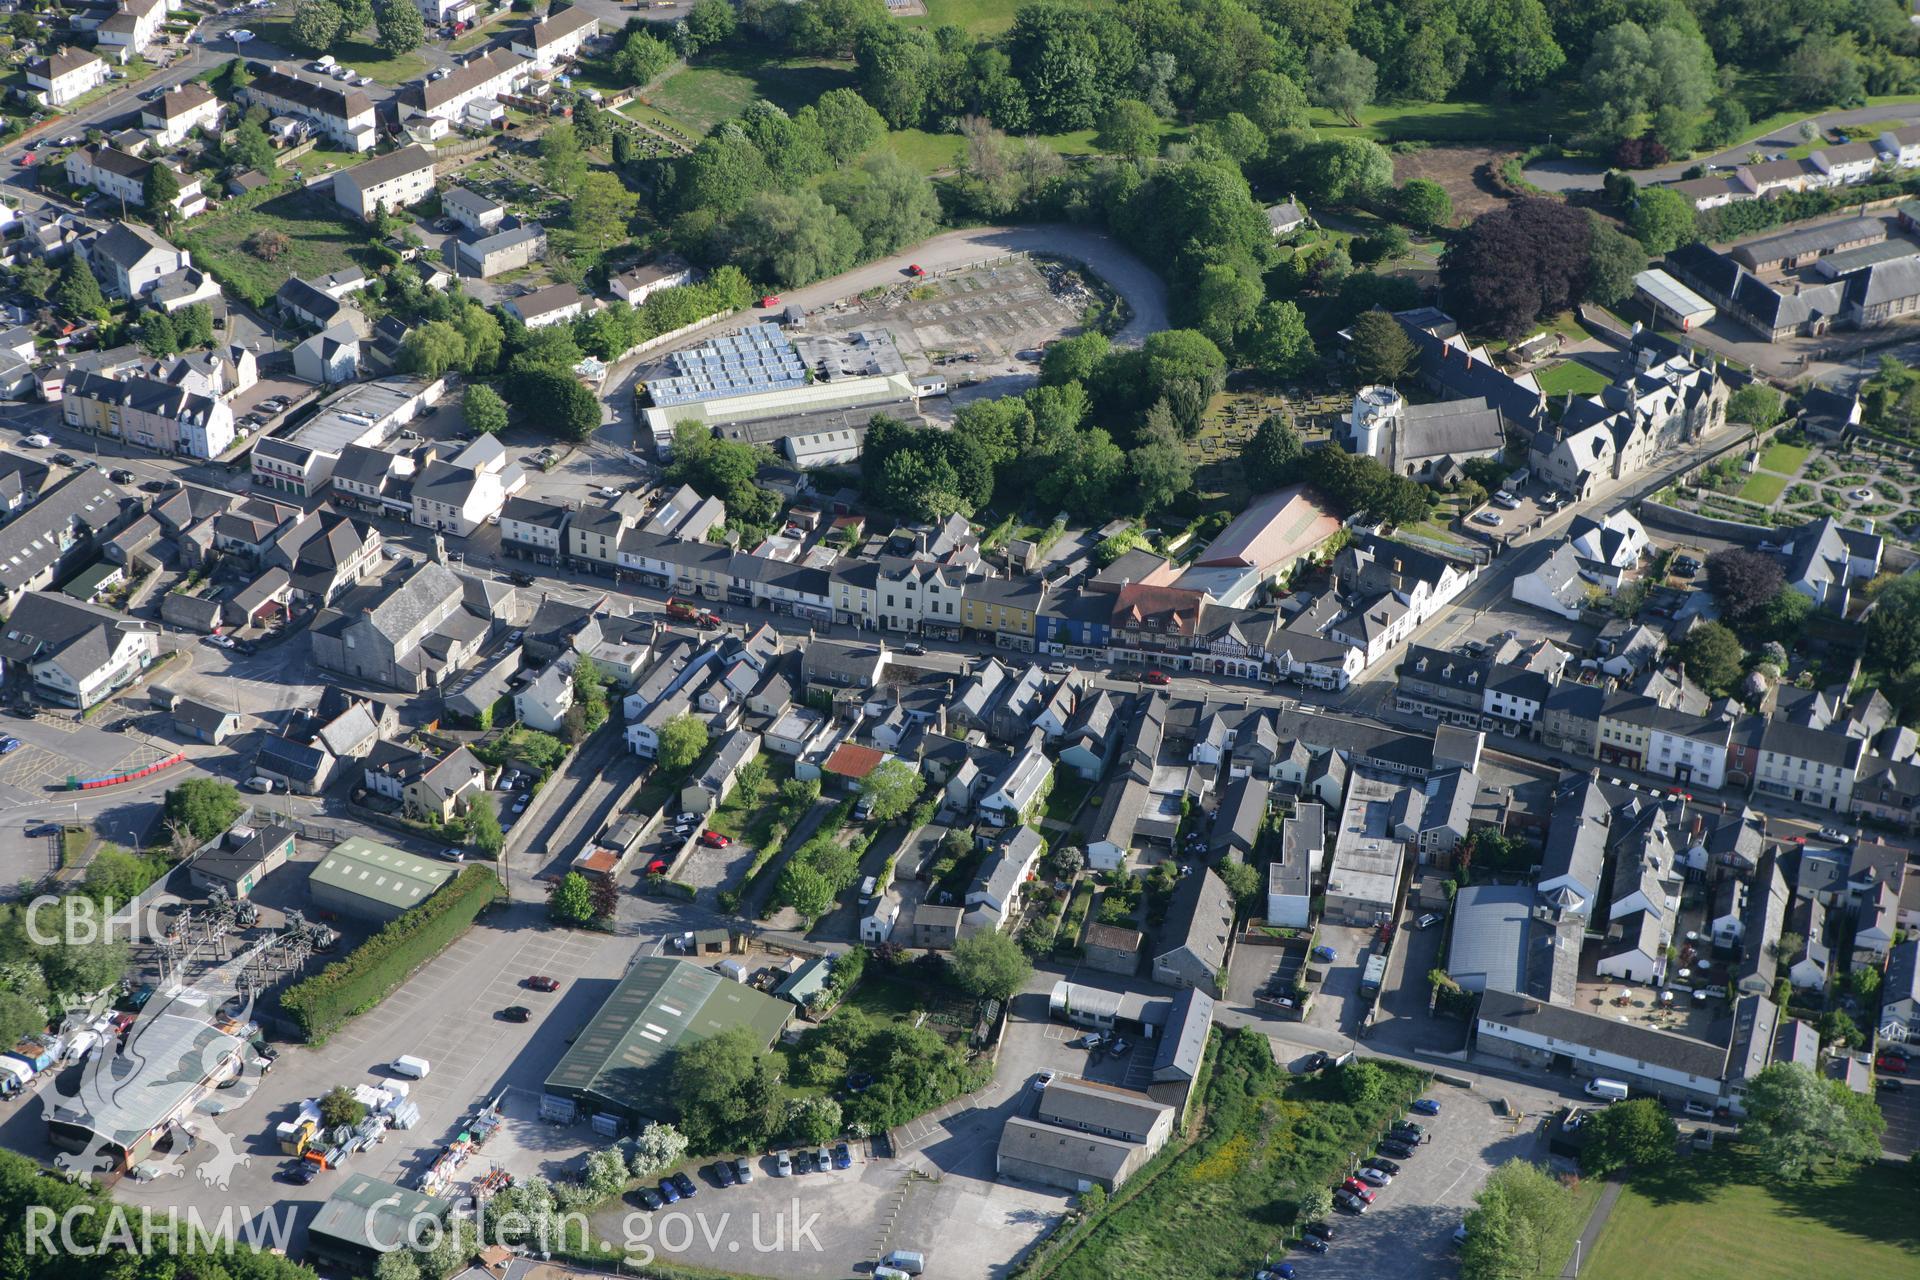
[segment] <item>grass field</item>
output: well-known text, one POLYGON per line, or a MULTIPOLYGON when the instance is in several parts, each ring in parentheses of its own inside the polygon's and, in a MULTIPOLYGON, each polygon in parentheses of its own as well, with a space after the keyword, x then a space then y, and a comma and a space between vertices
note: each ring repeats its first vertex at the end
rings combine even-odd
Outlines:
POLYGON ((1788 477, 1795 476, 1813 451, 1808 447, 1776 443, 1769 446, 1762 455, 1759 466, 1764 470, 1788 477))
MULTIPOLYGON (((976 36, 997 34, 1011 27, 1016 10, 1027 0, 926 0, 927 16, 901 19, 905 24, 930 26, 957 25, 976 36)), ((1074 7, 1083 8, 1102 7, 1096 0, 1082 0, 1074 7)))
POLYGON ((1608 383, 1605 377, 1587 366, 1576 361, 1567 361, 1536 372, 1536 378, 1543 392, 1550 397, 1560 397, 1570 392, 1577 396, 1591 395, 1605 389, 1608 383))
POLYGON ((1789 481, 1787 477, 1760 471, 1750 476, 1740 489, 1737 496, 1744 500, 1766 506, 1778 500, 1789 481))
POLYGON ((1758 1180, 1762 1172, 1735 1153, 1692 1159, 1657 1177, 1637 1176, 1619 1200, 1582 1273, 1584 1280, 1637 1280, 1650 1276, 1684 1274, 1691 1280, 1794 1280, 1815 1275, 1861 1280, 1894 1280, 1920 1274, 1920 1216, 1896 1207, 1913 1204, 1919 1187, 1912 1166, 1872 1166, 1850 1179, 1818 1179, 1803 1187, 1774 1186, 1758 1180))
POLYGON ((716 124, 739 115, 754 100, 764 98, 792 113, 832 89, 851 85, 852 77, 848 65, 813 59, 769 60, 752 56, 749 51, 729 50, 703 57, 698 64, 671 72, 645 95, 645 101, 697 141, 716 124))
MULTIPOLYGON (((337 42, 330 51, 338 61, 384 84, 394 85, 423 76, 428 70, 427 59, 416 53, 393 55, 367 40, 355 39, 337 42)), ((253 24, 260 38, 282 49, 293 51, 301 49, 303 45, 293 36, 291 19, 271 19, 253 24)))
POLYGON ((289 277, 323 275, 355 264, 354 253, 365 246, 365 235, 346 226, 331 200, 300 190, 262 200, 247 196, 192 221, 180 241, 227 288, 257 307, 265 304, 289 277), (288 249, 272 260, 263 259, 243 247, 257 231, 276 229, 288 236, 288 249))
POLYGON ((1517 103, 1462 102, 1374 104, 1357 111, 1358 129, 1328 110, 1316 108, 1311 113, 1311 124, 1323 137, 1360 136, 1384 143, 1407 140, 1458 142, 1508 141, 1520 144, 1545 143, 1551 138, 1566 139, 1576 127, 1570 110, 1549 94, 1537 100, 1517 103))

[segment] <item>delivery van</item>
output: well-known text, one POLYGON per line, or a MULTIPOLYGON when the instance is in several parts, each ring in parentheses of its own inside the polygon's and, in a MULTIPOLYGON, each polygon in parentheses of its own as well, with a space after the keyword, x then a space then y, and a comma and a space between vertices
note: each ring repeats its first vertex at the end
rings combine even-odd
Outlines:
POLYGON ((924 1271, 925 1265, 924 1255, 918 1251, 896 1250, 886 1255, 881 1261, 883 1265, 905 1272, 911 1276, 918 1276, 924 1271))
POLYGON ((394 1074, 413 1079, 423 1079, 430 1073, 430 1063, 425 1059, 410 1055, 401 1055, 390 1064, 390 1069, 394 1074))
POLYGON ((1623 1101, 1629 1096, 1629 1089, 1625 1083, 1604 1078, 1595 1078, 1587 1083, 1584 1090, 1588 1095, 1613 1101, 1623 1101))

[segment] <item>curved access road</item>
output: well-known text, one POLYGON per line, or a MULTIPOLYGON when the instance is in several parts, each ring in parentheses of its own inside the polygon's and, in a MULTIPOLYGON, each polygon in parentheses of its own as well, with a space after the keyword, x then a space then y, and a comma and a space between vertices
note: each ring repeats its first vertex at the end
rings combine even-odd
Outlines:
MULTIPOLYGON (((1755 150, 1771 153, 1803 145, 1799 127, 1810 122, 1822 135, 1829 128, 1894 121, 1909 125, 1920 118, 1920 101, 1827 111, 1771 129, 1765 136, 1751 139, 1713 155, 1630 172, 1640 186, 1677 180, 1693 165, 1730 166, 1745 163, 1748 155, 1755 150)), ((1542 158, 1522 170, 1526 180, 1541 189, 1556 192, 1600 190, 1607 167, 1580 160, 1542 158)))

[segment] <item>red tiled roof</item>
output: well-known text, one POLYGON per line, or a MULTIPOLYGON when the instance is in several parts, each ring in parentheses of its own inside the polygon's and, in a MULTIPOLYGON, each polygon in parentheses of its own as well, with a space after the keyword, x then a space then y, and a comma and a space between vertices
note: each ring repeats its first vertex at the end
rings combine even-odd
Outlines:
POLYGON ((1149 625, 1151 629, 1177 635, 1194 635, 1199 626, 1206 593, 1192 589, 1130 583, 1121 587, 1116 597, 1111 616, 1111 625, 1124 629, 1149 625))
POLYGON ((1283 564, 1331 537, 1340 527, 1339 520, 1319 503, 1316 495, 1300 485, 1261 496, 1244 511, 1200 554, 1195 563, 1203 567, 1244 567, 1261 569, 1283 564))
POLYGON ((855 780, 864 779, 884 760, 884 753, 874 748, 852 743, 843 743, 831 754, 822 767, 824 772, 855 780))

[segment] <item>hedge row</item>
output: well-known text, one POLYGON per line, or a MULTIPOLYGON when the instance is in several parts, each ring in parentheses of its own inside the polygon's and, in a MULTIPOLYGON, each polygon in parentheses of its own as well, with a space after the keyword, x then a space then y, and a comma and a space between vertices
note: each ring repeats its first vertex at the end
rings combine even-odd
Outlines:
POLYGON ((317 1043, 348 1020, 376 1006, 426 960, 431 959, 470 928, 480 911, 504 892, 495 872, 488 866, 474 865, 466 868, 444 888, 394 920, 345 957, 289 989, 280 1001, 283 1012, 299 1026, 306 1041, 317 1043))

